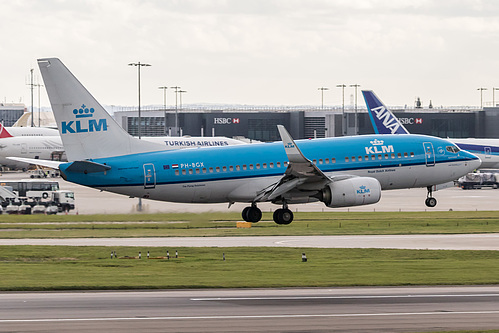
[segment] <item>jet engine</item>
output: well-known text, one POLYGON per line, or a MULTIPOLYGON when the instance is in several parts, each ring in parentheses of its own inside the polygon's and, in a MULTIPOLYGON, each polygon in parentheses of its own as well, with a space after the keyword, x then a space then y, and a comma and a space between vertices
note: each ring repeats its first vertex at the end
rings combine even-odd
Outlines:
POLYGON ((319 199, 327 206, 333 208, 354 206, 372 204, 377 203, 381 197, 381 185, 377 179, 369 177, 357 177, 329 183, 319 194, 319 199))

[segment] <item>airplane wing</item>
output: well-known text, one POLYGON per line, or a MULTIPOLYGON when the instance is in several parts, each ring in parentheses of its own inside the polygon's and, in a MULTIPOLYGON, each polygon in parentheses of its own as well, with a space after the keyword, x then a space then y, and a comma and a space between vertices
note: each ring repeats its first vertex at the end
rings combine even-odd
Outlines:
POLYGON ((29 158, 13 157, 5 157, 8 159, 17 161, 46 167, 54 169, 59 169, 59 165, 63 163, 67 163, 68 162, 53 161, 49 160, 33 159, 29 158))
POLYGON ((286 129, 282 125, 278 125, 278 130, 282 139, 285 151, 288 157, 289 163, 284 175, 279 181, 262 191, 255 201, 271 201, 288 192, 297 189, 304 191, 317 191, 322 189, 328 183, 355 177, 351 175, 345 175, 333 177, 329 177, 322 172, 318 167, 303 155, 286 129))

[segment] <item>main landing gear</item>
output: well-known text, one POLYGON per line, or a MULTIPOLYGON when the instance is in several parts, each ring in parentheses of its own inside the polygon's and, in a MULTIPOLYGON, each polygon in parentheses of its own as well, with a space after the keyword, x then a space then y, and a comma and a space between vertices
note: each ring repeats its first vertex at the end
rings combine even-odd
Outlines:
MULTIPOLYGON (((276 210, 273 215, 273 219, 275 223, 282 225, 286 225, 292 222, 294 217, 292 211, 288 209, 285 203, 282 208, 276 210)), ((255 223, 260 221, 262 217, 262 213, 260 209, 256 205, 254 202, 252 205, 243 209, 242 213, 242 217, 246 222, 250 222, 255 223)))
POLYGON ((425 201, 426 206, 431 207, 435 207, 437 203, 437 200, 433 197, 432 196, 432 186, 428 186, 427 189, 427 197, 425 201))

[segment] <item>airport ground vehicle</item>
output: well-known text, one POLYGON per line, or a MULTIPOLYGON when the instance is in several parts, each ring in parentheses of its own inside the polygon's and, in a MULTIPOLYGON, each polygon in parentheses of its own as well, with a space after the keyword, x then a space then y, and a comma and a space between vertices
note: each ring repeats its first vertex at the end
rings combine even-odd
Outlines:
POLYGON ((484 187, 491 187, 495 189, 499 188, 499 173, 485 172, 480 173, 469 173, 464 176, 460 177, 457 181, 457 185, 463 189, 480 189, 484 187))
POLYGON ((40 213, 55 214, 58 212, 68 212, 75 208, 74 195, 73 191, 61 190, 57 181, 33 179, 27 179, 25 180, 18 180, 4 181, 0 182, 0 197, 1 205, 6 213, 13 214, 31 214, 40 213))

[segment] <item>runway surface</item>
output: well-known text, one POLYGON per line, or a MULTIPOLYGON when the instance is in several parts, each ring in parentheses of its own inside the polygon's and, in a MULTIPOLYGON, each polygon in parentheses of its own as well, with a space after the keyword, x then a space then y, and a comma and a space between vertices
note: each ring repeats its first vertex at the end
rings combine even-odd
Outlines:
POLYGON ((323 248, 382 248, 405 249, 466 250, 499 250, 499 234, 458 234, 454 235, 362 235, 340 236, 265 236, 243 237, 162 237, 140 238, 78 238, 56 239, 0 239, 0 245, 55 245, 78 246, 127 246, 150 247, 274 247, 323 248))
POLYGON ((499 286, 482 286, 478 287, 362 288, 312 289, 232 290, 203 290, 140 292, 32 293, 0 293, 0 332, 20 331, 25 332, 52 332, 56 331, 87 332, 91 331, 110 332, 316 332, 416 332, 436 330, 479 329, 499 329, 499 286))

